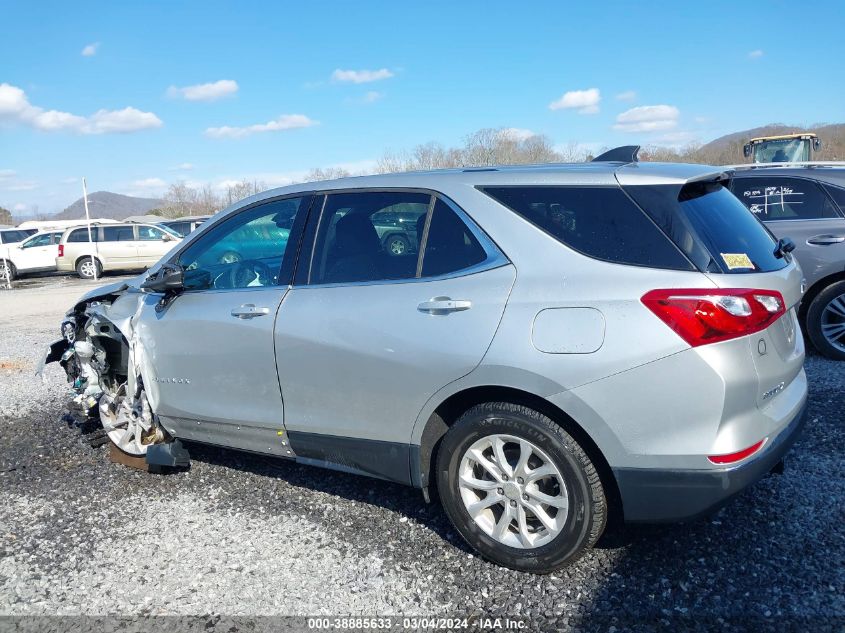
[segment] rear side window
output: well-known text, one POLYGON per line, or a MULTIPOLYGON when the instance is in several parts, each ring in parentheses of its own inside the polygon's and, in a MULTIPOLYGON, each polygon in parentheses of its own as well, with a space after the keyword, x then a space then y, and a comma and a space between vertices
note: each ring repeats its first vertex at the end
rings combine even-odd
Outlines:
POLYGON ((840 210, 845 214, 845 189, 827 184, 826 188, 828 192, 834 200, 838 205, 840 210))
POLYGON ((745 206, 763 221, 796 220, 806 220, 832 218, 839 216, 833 203, 817 183, 806 179, 782 177, 738 177, 733 179, 732 190, 745 206))
POLYGON ((123 226, 113 227, 110 226, 102 228, 103 234, 103 241, 109 242, 124 241, 134 241, 133 228, 131 227, 123 226))
POLYGON ((486 187, 483 191, 533 224, 571 248, 593 258, 615 263, 676 270, 693 270, 692 265, 651 220, 617 187, 516 186, 512 187, 486 187))
POLYGON ((720 183, 721 182, 690 183, 682 186, 668 185, 629 186, 624 189, 654 220, 701 271, 717 273, 743 273, 768 272, 784 268, 789 262, 774 255, 776 242, 759 220, 745 208, 738 198, 720 183))
MULTIPOLYGON (((75 229, 68 235, 67 242, 89 242, 89 234, 87 226, 86 228, 75 229)), ((95 242, 99 241, 98 228, 92 227, 90 231, 91 241, 95 242)))

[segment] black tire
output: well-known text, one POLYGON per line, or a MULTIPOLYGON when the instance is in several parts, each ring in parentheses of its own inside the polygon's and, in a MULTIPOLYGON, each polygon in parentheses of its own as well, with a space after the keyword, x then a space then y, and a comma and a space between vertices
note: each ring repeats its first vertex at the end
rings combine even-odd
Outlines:
POLYGON ((88 256, 79 259, 76 264, 76 269, 78 276, 82 279, 94 279, 95 275, 90 265, 92 261, 96 269, 96 277, 98 278, 102 276, 102 264, 95 258, 88 256))
POLYGON ((0 281, 6 282, 6 268, 8 268, 8 280, 11 281, 15 280, 17 276, 17 272, 16 268, 13 263, 9 260, 4 259, 0 259, 0 281))
POLYGON ((607 501, 598 473, 584 450, 563 428, 548 417, 528 407, 502 402, 479 404, 465 412, 446 434, 438 451, 437 464, 437 485, 442 504, 453 525, 470 546, 491 561, 512 569, 541 574, 548 573, 572 563, 598 540, 604 529, 607 517, 607 501), (486 435, 506 434, 527 440, 546 453, 562 475, 569 497, 569 509, 560 533, 550 542, 535 548, 522 549, 505 545, 486 533, 471 517, 460 495, 458 484, 458 468, 467 449, 486 435))
MULTIPOLYGON (((806 328, 808 337, 818 352, 831 359, 845 361, 845 349, 841 349, 832 343, 825 335, 822 328, 824 319, 830 320, 834 323, 845 323, 845 316, 840 318, 836 313, 825 315, 825 309, 836 300, 838 305, 834 306, 839 309, 845 305, 845 279, 831 284, 818 293, 809 306, 806 316, 806 328)), ((845 335, 838 341, 845 348, 845 335)))
POLYGON ((389 256, 399 256, 410 252, 410 243, 408 239, 403 236, 398 234, 394 234, 389 236, 385 241, 385 250, 389 256))

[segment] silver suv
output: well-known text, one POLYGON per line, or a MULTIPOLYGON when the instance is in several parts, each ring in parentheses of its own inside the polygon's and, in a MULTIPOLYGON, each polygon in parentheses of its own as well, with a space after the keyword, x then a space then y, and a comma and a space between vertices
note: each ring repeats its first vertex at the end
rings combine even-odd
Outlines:
POLYGON ((845 163, 808 163, 800 165, 783 166, 773 165, 736 166, 731 186, 734 193, 778 238, 791 238, 796 245, 795 254, 806 276, 807 290, 799 311, 799 318, 813 346, 821 353, 833 359, 845 360, 845 163))
POLYGON ((630 521, 675 521, 701 515, 776 468, 801 429, 807 394, 803 343, 797 325, 802 273, 794 260, 724 186, 721 169, 697 165, 649 164, 619 162, 455 170, 352 178, 280 188, 254 196, 209 220, 148 273, 129 284, 109 285, 84 297, 70 312, 46 361, 60 360, 75 385, 79 404, 92 409, 118 449, 157 465, 187 464, 181 440, 216 444, 407 484, 438 495, 457 531, 486 558, 515 569, 544 573, 568 564, 599 538, 611 511, 630 521), (417 244, 403 253, 387 251, 372 218, 387 211, 415 217, 417 244), (238 235, 266 243, 249 258, 222 262, 218 253, 238 249, 238 235))

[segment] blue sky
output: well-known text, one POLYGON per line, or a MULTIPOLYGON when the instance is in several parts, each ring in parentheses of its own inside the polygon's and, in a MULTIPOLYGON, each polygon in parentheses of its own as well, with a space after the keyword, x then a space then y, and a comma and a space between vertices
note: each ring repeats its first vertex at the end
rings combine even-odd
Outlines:
POLYGON ((845 121, 845 82, 843 78, 845 2, 547 2, 189 2, 0 2, 3 27, 0 39, 0 204, 21 214, 59 211, 80 196, 79 178, 86 175, 90 190, 108 190, 135 195, 156 195, 175 180, 216 185, 249 177, 282 185, 313 167, 344 166, 354 171, 367 169, 386 149, 403 150, 428 141, 457 145, 467 133, 486 127, 506 127, 546 134, 558 145, 670 144, 709 140, 729 132, 773 122, 804 124, 845 121))

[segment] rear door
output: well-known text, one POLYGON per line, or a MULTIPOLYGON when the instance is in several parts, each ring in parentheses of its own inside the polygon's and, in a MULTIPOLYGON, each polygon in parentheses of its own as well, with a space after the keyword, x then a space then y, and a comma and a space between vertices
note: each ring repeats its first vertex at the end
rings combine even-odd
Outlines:
POLYGON ((106 225, 94 230, 99 230, 100 240, 97 246, 97 252, 107 269, 128 269, 137 268, 138 251, 134 235, 134 227, 130 225, 106 225))
POLYGON ((822 277, 831 273, 833 269, 840 272, 845 266, 845 219, 831 198, 817 182, 805 178, 777 176, 764 176, 741 176, 733 178, 732 191, 778 238, 791 238, 796 245, 795 253, 810 286, 822 277))
POLYGON ((495 333, 516 275, 514 269, 483 233, 459 210, 446 201, 422 192, 333 192, 325 200, 311 256, 301 259, 296 283, 283 302, 276 325, 276 354, 291 444, 298 457, 334 464, 393 480, 409 482, 409 443, 415 419, 429 397, 443 386, 469 373, 481 361, 495 333), (373 222, 374 214, 399 210, 419 228, 419 241, 409 253, 386 249, 373 222))

